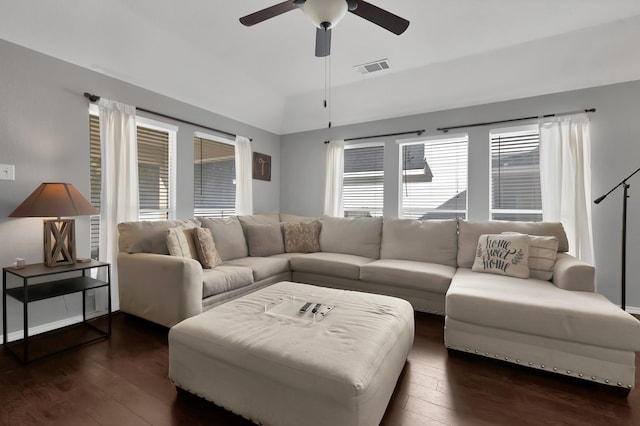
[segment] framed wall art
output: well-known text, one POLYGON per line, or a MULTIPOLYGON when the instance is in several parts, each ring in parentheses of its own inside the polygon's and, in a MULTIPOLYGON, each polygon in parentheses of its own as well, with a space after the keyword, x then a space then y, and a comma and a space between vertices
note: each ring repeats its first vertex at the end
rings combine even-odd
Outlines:
POLYGON ((271 156, 254 152, 253 155, 253 179, 263 180, 267 181, 271 181, 271 156))

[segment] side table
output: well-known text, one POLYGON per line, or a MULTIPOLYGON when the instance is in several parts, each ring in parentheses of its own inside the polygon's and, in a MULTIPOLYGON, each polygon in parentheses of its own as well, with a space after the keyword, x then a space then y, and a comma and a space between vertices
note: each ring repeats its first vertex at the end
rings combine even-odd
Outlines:
MULTIPOLYGON (((88 262, 79 262, 69 265, 49 267, 42 263, 38 264, 31 264, 21 268, 7 267, 3 268, 3 289, 2 293, 3 311, 3 347, 18 358, 23 364, 47 356, 101 340, 108 339, 111 334, 111 264, 92 260, 88 262), (28 303, 80 292, 82 292, 83 321, 79 323, 29 337, 28 314, 28 303), (30 348, 33 344, 32 339, 44 338, 58 332, 69 331, 71 336, 76 338, 80 335, 81 341, 30 359, 30 348), (23 303, 23 319, 24 335, 23 339, 8 343, 7 304, 7 296, 23 303), (87 320, 86 313, 86 290, 106 287, 108 295, 108 311, 106 315, 87 320), (87 275, 87 271, 100 268, 107 268, 107 277, 106 281, 93 278, 87 275), (8 288, 7 275, 12 275, 22 280, 22 285, 8 288), (105 317, 107 321, 107 330, 101 328, 93 323, 105 317), (66 274, 65 278, 59 278, 59 274, 66 274), (34 279, 38 279, 38 283, 33 283, 34 279), (21 350, 15 350, 21 346, 21 350)), ((59 344, 62 339, 57 336, 51 340, 59 344)))

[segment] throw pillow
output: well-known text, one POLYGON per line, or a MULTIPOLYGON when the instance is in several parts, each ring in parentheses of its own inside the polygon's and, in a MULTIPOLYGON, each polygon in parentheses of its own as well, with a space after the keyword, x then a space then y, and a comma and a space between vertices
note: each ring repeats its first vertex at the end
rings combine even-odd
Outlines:
POLYGON ((171 228, 167 229, 166 241, 169 252, 169 255, 194 259, 198 259, 198 255, 193 236, 194 227, 184 227, 171 228))
MULTIPOLYGON (((554 236, 541 236, 529 235, 530 246, 529 251, 528 264, 530 272, 530 277, 547 281, 552 279, 553 275, 553 271, 557 255, 559 244, 558 238, 554 236)), ((505 232, 502 234, 516 234, 509 232, 505 232)))
POLYGON ((249 255, 253 257, 263 257, 277 254, 284 253, 284 246, 281 227, 280 223, 275 223, 271 224, 245 224, 245 228, 249 251, 249 255))
POLYGON ((203 268, 208 269, 214 268, 222 264, 223 262, 216 248, 210 228, 195 228, 194 235, 199 258, 201 264, 203 268))
POLYGON ((321 227, 321 223, 318 221, 310 221, 312 222, 296 223, 284 223, 284 228, 285 250, 289 253, 306 253, 319 252, 320 250, 319 238, 321 227))
POLYGON ((243 229, 239 220, 235 215, 226 219, 216 218, 206 218, 202 217, 198 218, 203 227, 209 228, 216 243, 217 249, 223 261, 247 257, 249 254, 243 229))
POLYGON ((479 238, 476 250, 476 256, 472 267, 472 271, 498 274, 511 276, 519 278, 528 278, 530 273, 528 265, 529 249, 529 239, 527 235, 521 234, 483 234, 479 238))

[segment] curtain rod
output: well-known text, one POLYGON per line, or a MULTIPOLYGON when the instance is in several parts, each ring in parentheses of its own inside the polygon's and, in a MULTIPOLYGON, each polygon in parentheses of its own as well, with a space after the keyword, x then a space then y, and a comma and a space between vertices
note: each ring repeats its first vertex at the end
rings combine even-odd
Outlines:
MULTIPOLYGON (((416 133, 419 137, 421 135, 425 132, 425 128, 421 130, 409 131, 396 133, 386 134, 373 135, 371 136, 357 137, 344 139, 344 141, 350 141, 368 139, 384 137, 404 135, 412 134, 416 133)), ((331 142, 330 141, 326 141, 323 143, 327 144, 331 142)))
MULTIPOLYGON (((196 127, 202 128, 236 138, 235 137, 238 135, 222 130, 203 125, 161 113, 142 108, 136 107, 136 110, 141 111, 152 114, 172 120, 195 126, 196 127)), ((100 96, 86 92, 85 92, 83 96, 93 103, 98 102, 100 98, 100 96)), ((253 138, 248 140, 253 141, 253 138)))
POLYGON ((478 123, 445 127, 437 128, 436 131, 448 132, 449 130, 463 128, 483 126, 497 124, 519 121, 552 117, 568 115, 585 112, 586 113, 591 113, 597 110, 594 108, 590 108, 588 109, 580 110, 568 112, 547 114, 539 116, 533 116, 518 118, 495 121, 478 123))

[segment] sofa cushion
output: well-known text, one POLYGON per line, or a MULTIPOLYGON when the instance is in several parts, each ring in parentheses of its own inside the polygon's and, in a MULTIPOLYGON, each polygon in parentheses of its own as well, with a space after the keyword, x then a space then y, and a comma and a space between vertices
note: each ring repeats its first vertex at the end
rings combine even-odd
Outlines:
POLYGON ((280 221, 286 223, 301 223, 310 222, 315 220, 318 219, 314 217, 302 216, 292 214, 280 213, 280 221))
POLYGON ((348 254, 374 259, 380 258, 380 249, 382 229, 382 218, 343 218, 324 216, 320 221, 322 225, 319 239, 321 251, 326 252, 348 254))
POLYGON ((287 252, 302 253, 320 252, 319 238, 321 227, 320 221, 310 221, 312 222, 298 223, 284 223, 283 226, 284 230, 285 250, 287 252))
POLYGON ((290 264, 293 271, 330 275, 336 277, 359 279, 361 266, 373 261, 374 259, 354 255, 334 253, 317 252, 319 253, 312 253, 295 256, 290 259, 290 264))
POLYGON ((528 278, 530 273, 528 265, 529 249, 529 235, 513 233, 504 233, 502 234, 484 234, 480 236, 477 245, 475 260, 472 267, 472 271, 477 272, 505 275, 520 278, 528 278))
POLYGON ((253 274, 250 268, 235 266, 222 265, 212 269, 203 270, 203 298, 215 295, 249 285, 254 282, 253 274))
POLYGON ((193 233, 193 236, 195 241, 198 254, 198 258, 203 268, 210 269, 222 264, 222 260, 218 252, 214 241, 210 229, 206 228, 196 228, 193 233))
POLYGON ((431 292, 446 293, 456 269, 450 266, 433 263, 419 262, 408 260, 386 259, 380 259, 364 265, 360 266, 360 279, 364 281, 387 284, 391 286, 398 286, 420 290, 426 290, 431 292))
POLYGON ((549 236, 557 236, 559 243, 558 251, 563 252, 567 252, 569 248, 566 234, 561 223, 549 222, 528 222, 506 221, 486 221, 474 222, 459 220, 458 225, 459 234, 458 237, 458 244, 457 263, 459 267, 470 268, 473 264, 475 257, 475 253, 480 235, 485 234, 498 234, 504 232, 516 232, 530 235, 549 236))
POLYGON ((556 236, 539 236, 529 235, 529 253, 528 264, 530 272, 530 277, 545 280, 551 280, 553 276, 553 271, 557 256, 558 240, 556 236))
POLYGON ((194 259, 198 260, 198 253, 194 237, 194 232, 196 228, 200 229, 194 224, 187 226, 182 226, 175 228, 169 228, 167 231, 166 241, 169 252, 169 255, 194 259))
POLYGON ((282 253, 285 251, 281 227, 280 223, 273 223, 271 224, 246 224, 244 227, 249 251, 249 255, 254 257, 269 256, 282 253))
POLYGON ((253 276, 255 281, 259 281, 290 270, 289 265, 289 261, 287 258, 271 257, 246 257, 227 261, 223 264, 225 265, 246 267, 253 271, 253 276))
POLYGON ((248 250, 243 230, 238 217, 231 217, 226 219, 214 218, 198 218, 203 227, 207 227, 211 230, 216 247, 223 261, 240 258, 248 256, 248 250))
POLYGON ((263 224, 271 224, 280 223, 280 216, 277 212, 272 214, 264 214, 246 215, 242 215, 236 216, 240 222, 242 227, 244 228, 248 225, 263 224))
POLYGON ((380 254, 380 259, 397 259, 436 263, 455 267, 457 263, 457 220, 423 220, 388 218, 384 218, 380 254))
POLYGON ((637 320, 612 303, 601 294, 595 293, 560 289, 551 282, 530 278, 525 280, 504 276, 477 273, 465 268, 459 268, 454 276, 446 297, 446 311, 447 317, 467 323, 598 346, 634 351, 640 349, 640 324, 637 320))
POLYGON ((152 253, 169 255, 166 239, 167 230, 185 225, 191 225, 198 226, 197 221, 189 220, 167 220, 165 221, 157 221, 123 222, 118 224, 119 238, 119 251, 130 253, 152 253))

